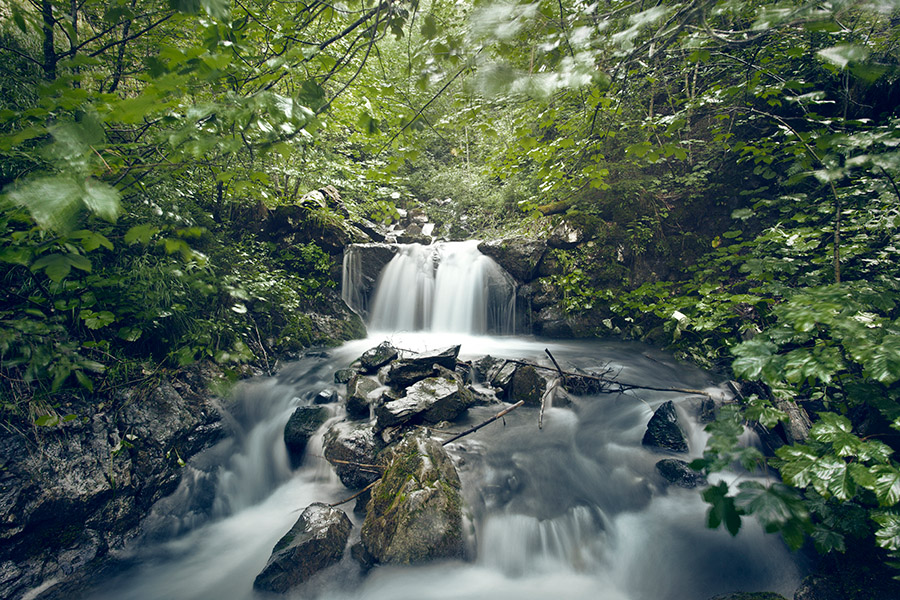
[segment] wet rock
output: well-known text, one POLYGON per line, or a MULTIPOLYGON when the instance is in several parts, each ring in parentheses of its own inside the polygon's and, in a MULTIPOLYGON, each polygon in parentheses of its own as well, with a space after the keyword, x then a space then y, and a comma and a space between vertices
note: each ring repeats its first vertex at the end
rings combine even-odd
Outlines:
POLYGON ((330 416, 328 409, 322 406, 301 406, 296 409, 288 420, 284 430, 283 436, 291 462, 295 468, 301 464, 308 441, 330 416))
POLYGON ((376 465, 379 452, 384 446, 376 436, 372 425, 357 425, 345 422, 341 422, 330 428, 324 437, 324 456, 333 465, 338 476, 343 484, 349 488, 356 489, 363 488, 378 479, 381 474, 381 470, 363 465, 376 465))
POLYGON ((439 377, 430 377, 417 382, 408 388, 405 395, 397 400, 386 402, 375 409, 378 427, 382 429, 395 426, 421 422, 434 423, 455 419, 473 403, 472 395, 455 374, 444 370, 444 375, 439 377))
POLYGON ((379 368, 385 365, 398 357, 399 351, 388 342, 385 341, 377 346, 368 350, 361 355, 359 359, 360 367, 362 372, 371 374, 377 372, 379 368))
POLYGON ((585 237, 583 230, 569 222, 563 221, 552 230, 547 240, 547 244, 552 248, 565 249, 570 249, 575 247, 583 241, 585 237))
POLYGON ((698 412, 698 419, 700 423, 708 424, 712 422, 716 419, 717 409, 716 402, 711 398, 705 397, 701 400, 698 412))
POLYGON ((504 361, 487 355, 475 360, 471 362, 471 371, 474 382, 489 382, 489 375, 494 367, 504 361))
POLYGON ((313 404, 319 405, 336 403, 341 399, 336 389, 322 389, 313 399, 313 404))
POLYGON ((333 379, 336 384, 344 384, 348 383, 353 376, 357 373, 354 369, 347 368, 343 369, 340 369, 335 372, 333 379))
POLYGON ((450 458, 440 443, 420 431, 406 437, 394 447, 387 450, 383 459, 387 467, 380 483, 374 486, 361 532, 361 540, 368 554, 378 563, 401 564, 415 564, 437 559, 462 558, 466 552, 462 528, 462 499, 458 474, 450 458))
POLYGON ((383 243, 367 243, 363 244, 355 244, 344 249, 343 261, 345 269, 344 276, 353 281, 345 281, 345 285, 349 285, 349 304, 364 316, 368 315, 370 301, 375 289, 378 277, 387 264, 394 258, 398 251, 395 245, 383 243))
POLYGON ((675 407, 673 401, 667 401, 658 407, 648 424, 642 443, 645 446, 676 452, 687 452, 688 448, 685 436, 679 425, 675 407))
POLYGON ((552 305, 544 308, 539 311, 534 321, 533 328, 535 334, 556 339, 569 338, 574 337, 574 333, 571 325, 562 310, 557 305, 552 305))
POLYGON ((355 374, 347 384, 347 392, 346 409, 348 414, 351 418, 362 419, 368 418, 370 414, 370 405, 372 400, 369 395, 380 387, 379 383, 373 379, 363 375, 355 374))
POLYGON ((385 383, 398 388, 405 388, 422 379, 436 374, 435 364, 450 370, 455 370, 457 357, 460 349, 459 344, 439 350, 417 354, 411 357, 396 360, 392 362, 385 375, 385 383))
POLYGON ((516 369, 512 378, 509 392, 511 400, 515 402, 520 400, 524 400, 526 405, 532 405, 539 406, 541 403, 541 399, 546 389, 546 381, 538 374, 536 369, 529 365, 523 365, 516 369))
POLYGON ((818 575, 812 575, 805 577, 795 592, 793 600, 846 600, 845 596, 839 589, 835 581, 824 576, 818 575))
POLYGON ((505 391, 509 389, 511 385, 513 377, 518 367, 517 363, 502 361, 494 365, 488 372, 487 379, 490 384, 505 391))
POLYGON ((664 479, 676 486, 690 489, 706 483, 706 478, 689 467, 687 462, 676 459, 663 459, 656 463, 656 469, 664 479))
POLYGON ((485 255, 490 257, 520 282, 526 283, 532 280, 536 273, 537 267, 546 250, 546 243, 543 241, 525 238, 508 238, 506 239, 485 241, 479 244, 478 249, 485 255))
POLYGON ((253 586, 255 590, 283 593, 305 582, 318 572, 338 562, 342 557, 352 526, 351 521, 344 512, 320 503, 315 503, 306 508, 290 531, 282 537, 276 545, 265 567, 254 580, 253 586))

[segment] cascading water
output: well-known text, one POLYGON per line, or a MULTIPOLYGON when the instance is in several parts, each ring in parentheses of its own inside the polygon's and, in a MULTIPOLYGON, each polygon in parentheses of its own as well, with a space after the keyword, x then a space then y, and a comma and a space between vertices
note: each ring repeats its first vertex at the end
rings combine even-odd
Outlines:
MULTIPOLYGON (((458 467, 469 512, 475 551, 473 559, 416 566, 379 567, 366 574, 346 553, 341 563, 288 597, 328 600, 543 600, 551 596, 571 600, 703 600, 726 592, 768 590, 791 596, 802 572, 781 541, 746 519, 739 537, 705 527, 706 508, 697 491, 666 486, 653 467, 662 456, 641 446, 641 437, 654 408, 671 399, 690 429, 691 458, 702 454, 705 435, 691 419, 696 400, 680 394, 636 390, 623 394, 575 398, 572 407, 547 407, 542 430, 537 428, 537 409, 522 408, 482 430, 447 446, 458 467)), ((253 379, 239 386, 231 412, 236 435, 191 462, 193 476, 184 476, 179 492, 157 506, 143 541, 123 554, 123 572, 92 589, 91 600, 249 600, 267 597, 253 591, 252 584, 277 540, 290 528, 303 508, 314 502, 336 502, 349 496, 316 449, 326 424, 308 450, 305 465, 291 472, 280 433, 294 407, 310 403, 319 390, 332 386, 332 374, 386 338, 381 334, 285 366, 276 377, 253 379)), ((540 361, 547 347, 561 363, 589 370, 615 369, 620 380, 658 387, 702 389, 724 395, 703 372, 677 363, 668 355, 639 344, 597 341, 550 343, 518 337, 493 338, 469 334, 498 321, 473 309, 445 308, 468 285, 459 281, 475 270, 463 261, 476 259, 471 244, 437 250, 406 246, 383 274, 373 304, 373 322, 395 327, 459 328, 459 333, 390 334, 395 346, 422 351, 462 342, 461 359, 494 356, 540 361), (438 254, 440 268, 427 266, 438 254), (406 309, 391 312, 388 307, 402 304, 406 309)), ((463 430, 497 412, 497 406, 474 407, 454 429, 463 430)), ((346 507, 357 539, 363 516, 346 507)), ((334 404, 332 422, 343 417, 343 409, 334 404)), ((725 476, 727 481, 751 478, 751 474, 725 476)))
POLYGON ((346 254, 343 298, 354 310, 369 311, 369 329, 374 332, 415 331, 451 332, 471 334, 513 334, 515 319, 515 280, 494 261, 479 251, 477 241, 461 242, 439 242, 429 246, 417 244, 399 245, 397 253, 378 276, 373 298, 368 302, 360 291, 359 277, 350 273, 360 268, 359 255, 351 250, 346 254))

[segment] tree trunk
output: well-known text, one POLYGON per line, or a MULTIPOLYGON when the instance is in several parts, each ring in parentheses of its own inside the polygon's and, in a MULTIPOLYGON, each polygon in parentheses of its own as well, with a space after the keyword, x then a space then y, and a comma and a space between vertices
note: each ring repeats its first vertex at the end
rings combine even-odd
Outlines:
POLYGON ((43 32, 44 36, 43 43, 43 61, 44 78, 49 81, 55 80, 57 75, 57 62, 58 58, 55 50, 54 39, 54 30, 55 20, 53 14, 53 7, 50 0, 42 0, 43 32))

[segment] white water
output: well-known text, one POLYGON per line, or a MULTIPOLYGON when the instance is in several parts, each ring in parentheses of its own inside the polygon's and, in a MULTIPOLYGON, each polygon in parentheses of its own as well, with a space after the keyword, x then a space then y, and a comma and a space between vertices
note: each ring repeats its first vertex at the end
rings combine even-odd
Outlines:
MULTIPOLYGON (((738 537, 705 528, 706 508, 697 491, 665 486, 653 465, 664 456, 641 447, 641 437, 654 408, 671 399, 687 422, 692 457, 701 455, 706 436, 691 420, 697 400, 677 393, 645 392, 577 398, 570 408, 547 408, 543 429, 537 429, 538 409, 523 407, 476 433, 447 446, 459 469, 472 527, 474 557, 470 562, 452 561, 413 567, 378 567, 365 576, 349 556, 288 597, 333 600, 701 600, 732 591, 775 591, 791 598, 802 572, 779 538, 767 535, 749 519, 738 537)), ((143 542, 123 554, 122 573, 104 581, 87 596, 95 600, 250 600, 270 597, 253 592, 252 582, 265 563, 272 548, 310 502, 333 502, 350 496, 313 448, 302 468, 291 472, 280 434, 291 411, 331 384, 332 374, 387 337, 398 347, 421 351, 462 343, 461 359, 491 355, 546 362, 545 347, 562 363, 585 369, 613 368, 622 382, 697 389, 724 394, 705 373, 674 361, 669 355, 638 344, 599 341, 551 343, 520 337, 495 338, 469 335, 464 333, 400 333, 347 343, 326 357, 311 357, 285 367, 276 378, 258 378, 240 385, 231 413, 239 427, 234 438, 192 461, 196 468, 177 494, 159 505, 143 542)), ((496 413, 499 406, 471 408, 465 422, 453 424, 457 432, 496 413)), ((410 286, 403 278, 385 273, 381 285, 410 286)), ((355 525, 350 543, 358 539, 361 517, 344 505, 355 525)), ((453 328, 459 317, 453 308, 444 323, 453 328)), ((418 277, 422 270, 403 267, 404 277, 418 277)), ((452 264, 445 253, 442 264, 452 264)))
MULTIPOLYGON (((369 327, 372 332, 414 331, 452 332, 474 334, 509 334, 513 332, 515 313, 515 281, 497 263, 477 250, 478 241, 461 242, 439 242, 429 246, 417 244, 401 245, 397 254, 378 277, 377 288, 371 301, 369 327)), ((344 277, 343 298, 355 309, 367 304, 353 284, 353 276, 344 277)), ((348 251, 347 272, 359 268, 357 255, 348 251)))

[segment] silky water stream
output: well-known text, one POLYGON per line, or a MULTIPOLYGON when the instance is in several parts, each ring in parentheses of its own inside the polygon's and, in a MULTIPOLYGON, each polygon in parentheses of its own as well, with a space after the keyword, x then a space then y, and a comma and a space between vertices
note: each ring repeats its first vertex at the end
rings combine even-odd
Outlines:
MULTIPOLYGON (((635 391, 623 394, 577 397, 571 407, 547 409, 538 430, 538 410, 525 407, 447 447, 458 466, 471 519, 473 557, 469 560, 403 567, 377 567, 365 575, 349 556, 288 597, 333 600, 435 600, 439 599, 530 600, 702 600, 731 591, 775 591, 791 597, 803 573, 782 542, 746 518, 739 537, 705 527, 706 508, 697 491, 666 486, 654 466, 664 456, 642 447, 641 439, 654 408, 673 399, 689 436, 690 456, 699 456, 706 441, 695 420, 697 398, 668 392, 635 391)), ((488 325, 458 326, 464 333, 451 332, 456 318, 430 314, 439 331, 378 333, 285 366, 276 376, 249 380, 238 386, 229 411, 234 436, 190 461, 178 492, 157 505, 139 544, 121 556, 123 569, 88 596, 95 600, 245 600, 269 597, 252 591, 253 579, 265 564, 275 543, 296 521, 300 510, 314 502, 334 502, 350 496, 321 455, 321 433, 311 441, 304 464, 292 471, 281 435, 293 408, 309 403, 320 390, 333 387, 333 373, 385 339, 406 350, 425 350, 461 343, 461 360, 492 356, 546 362, 545 347, 566 367, 598 371, 611 367, 621 381, 651 386, 702 389, 718 395, 725 394, 706 373, 675 361, 670 355, 640 344, 617 342, 550 342, 515 336, 495 337, 472 335, 488 325)), ((498 405, 473 408, 454 429, 460 431, 497 413, 498 405)), ((353 503, 342 506, 355 523, 351 543, 358 538, 363 515, 352 514, 353 503)), ((478 285, 457 281, 456 289, 472 288, 473 303, 485 302, 478 285)), ((410 290, 411 283, 397 276, 389 284, 410 290)), ((343 418, 342 408, 331 404, 333 421, 343 418)), ((426 270, 406 269, 421 282, 426 270)), ((481 275, 481 280, 496 285, 498 275, 481 275)), ((480 312, 468 307, 459 314, 480 312)))

